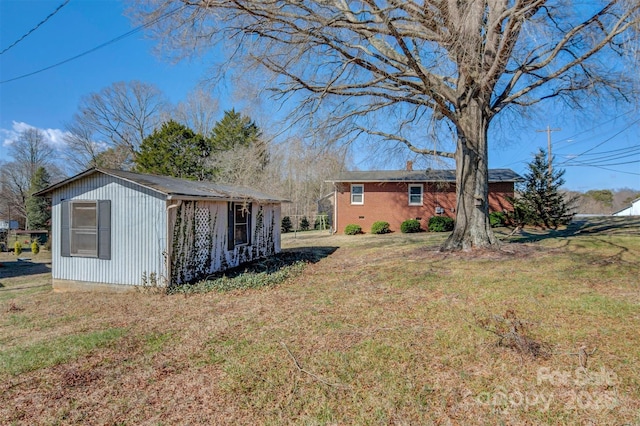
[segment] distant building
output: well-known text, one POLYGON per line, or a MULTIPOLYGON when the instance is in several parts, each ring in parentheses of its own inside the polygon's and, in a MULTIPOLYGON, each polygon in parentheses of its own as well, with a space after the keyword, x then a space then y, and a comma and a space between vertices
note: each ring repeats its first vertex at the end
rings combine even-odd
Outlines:
POLYGON ((631 205, 626 208, 612 214, 614 216, 640 216, 640 198, 636 198, 638 199, 633 200, 631 204, 631 205))
MULTIPOLYGON (((335 232, 342 233, 347 224, 359 224, 365 233, 377 221, 388 221, 391 231, 400 231, 401 223, 408 219, 419 220, 423 229, 427 228, 428 220, 433 216, 446 216, 456 218, 456 170, 438 170, 414 171, 409 161, 406 170, 382 171, 345 171, 328 181, 334 183, 334 218, 333 222, 335 232)), ((490 169, 488 173, 489 183, 489 212, 510 210, 512 207, 507 198, 514 196, 514 183, 522 181, 522 177, 510 169, 490 169)))
POLYGON ((19 227, 18 221, 12 220, 8 220, 0 219, 0 230, 17 230, 19 227))

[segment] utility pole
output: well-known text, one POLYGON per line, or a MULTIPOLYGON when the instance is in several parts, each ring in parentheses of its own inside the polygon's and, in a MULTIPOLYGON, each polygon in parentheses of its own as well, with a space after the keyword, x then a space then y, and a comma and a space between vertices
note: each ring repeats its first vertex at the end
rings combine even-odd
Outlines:
POLYGON ((548 146, 548 169, 549 177, 551 180, 552 168, 552 150, 551 133, 555 131, 561 131, 561 128, 551 128, 548 125, 546 129, 538 130, 535 131, 537 132, 546 132, 547 134, 548 146))

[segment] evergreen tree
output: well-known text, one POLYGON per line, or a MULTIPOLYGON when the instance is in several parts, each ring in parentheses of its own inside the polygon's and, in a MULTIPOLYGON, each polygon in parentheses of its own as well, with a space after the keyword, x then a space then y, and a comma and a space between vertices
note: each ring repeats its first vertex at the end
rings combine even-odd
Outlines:
POLYGON ((226 151, 234 148, 240 146, 248 147, 257 141, 262 134, 256 124, 247 116, 240 114, 233 109, 229 111, 225 111, 223 118, 215 124, 211 134, 211 143, 214 149, 218 151, 226 151))
POLYGON ((240 148, 254 148, 254 152, 257 157, 257 162, 260 169, 264 169, 269 162, 267 145, 261 137, 263 133, 251 118, 235 111, 235 109, 225 111, 223 118, 216 123, 211 133, 211 142, 212 146, 215 151, 228 151, 240 148))
POLYGON ((211 152, 211 145, 204 136, 197 134, 187 127, 171 120, 162 125, 160 129, 156 129, 152 134, 143 139, 139 152, 135 158, 135 170, 139 172, 170 176, 195 180, 201 180, 210 179, 212 172, 205 166, 205 161, 211 152))
POLYGON ((283 233, 287 233, 291 231, 293 227, 292 224, 291 220, 289 216, 284 216, 281 221, 281 229, 283 233))
POLYGON ((529 171, 525 175, 525 180, 520 189, 520 197, 513 201, 514 209, 513 220, 517 226, 528 225, 541 226, 547 228, 556 228, 571 221, 572 215, 570 205, 571 201, 567 202, 559 188, 565 183, 563 176, 565 172, 562 168, 550 171, 546 152, 541 148, 531 163, 527 165, 529 171))
POLYGON ((44 167, 39 167, 35 172, 30 183, 29 193, 30 195, 26 202, 27 227, 31 230, 43 230, 48 229, 50 225, 51 213, 48 200, 45 198, 31 195, 43 189, 44 189, 50 185, 50 178, 49 174, 44 167))
POLYGON ((300 222, 300 230, 303 231, 308 231, 310 227, 310 224, 306 216, 303 216, 300 222))

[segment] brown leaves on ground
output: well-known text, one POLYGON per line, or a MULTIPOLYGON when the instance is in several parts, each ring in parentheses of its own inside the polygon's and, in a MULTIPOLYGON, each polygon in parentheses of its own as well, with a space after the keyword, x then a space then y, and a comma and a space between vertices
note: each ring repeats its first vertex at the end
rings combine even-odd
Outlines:
POLYGON ((640 359, 638 335, 639 318, 627 295, 638 290, 634 275, 621 264, 592 265, 590 256, 566 254, 562 248, 549 249, 535 244, 505 244, 500 251, 441 253, 429 236, 324 237, 312 243, 306 236, 297 240, 300 247, 330 247, 317 262, 308 264, 302 275, 273 288, 180 296, 136 293, 128 294, 54 293, 36 286, 45 274, 28 276, 31 286, 19 276, 3 282, 13 298, 0 301, 0 355, 19 348, 21 354, 43 342, 113 328, 124 331, 116 341, 56 364, 15 375, 0 370, 0 424, 473 424, 600 423, 633 421, 640 407, 635 367, 640 359), (565 410, 572 394, 584 391, 596 398, 604 391, 546 382, 540 386, 536 375, 542 366, 552 372, 572 372, 579 365, 575 347, 603 348, 589 357, 589 369, 604 367, 622 378, 614 387, 618 400, 614 410, 565 410), (504 390, 556 396, 548 412, 541 413, 540 407, 493 405, 479 397, 504 390), (465 321, 477 312, 486 312, 473 323, 465 321), (551 344, 555 354, 548 358, 551 344))

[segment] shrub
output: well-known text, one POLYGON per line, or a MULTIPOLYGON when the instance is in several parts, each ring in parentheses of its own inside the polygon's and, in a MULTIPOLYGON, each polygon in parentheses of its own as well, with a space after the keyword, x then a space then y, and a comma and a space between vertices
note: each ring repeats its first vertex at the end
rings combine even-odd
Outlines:
POLYGON ((18 241, 16 241, 14 245, 14 252, 16 256, 19 256, 22 252, 22 244, 18 241))
POLYGON ((454 220, 448 217, 444 216, 434 216, 429 219, 428 226, 428 230, 431 232, 445 232, 452 231, 454 227, 454 220))
POLYGON ((401 232, 404 233, 416 233, 421 231, 420 224, 419 220, 414 219, 410 219, 403 222, 402 221, 401 228, 401 232))
POLYGON ((362 229, 360 225, 354 224, 350 224, 345 227, 345 234, 348 235, 353 235, 360 234, 362 231, 362 229))
POLYGON ((489 218, 491 227, 497 227, 504 226, 506 223, 507 218, 506 214, 502 212, 497 211, 490 213, 490 214, 489 218))
POLYGON ((391 232, 389 228, 389 223, 385 221, 378 221, 374 222, 371 228, 371 233, 374 234, 385 234, 391 232))
POLYGON ((35 255, 39 254, 40 246, 37 240, 33 240, 31 244, 31 252, 35 255))
POLYGON ((303 231, 308 231, 310 228, 310 224, 306 216, 303 216, 300 222, 300 230, 303 231))
POLYGON ((291 220, 289 216, 284 216, 281 221, 281 229, 283 233, 287 233, 291 231, 292 229, 292 224, 291 220))

